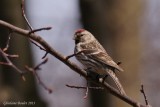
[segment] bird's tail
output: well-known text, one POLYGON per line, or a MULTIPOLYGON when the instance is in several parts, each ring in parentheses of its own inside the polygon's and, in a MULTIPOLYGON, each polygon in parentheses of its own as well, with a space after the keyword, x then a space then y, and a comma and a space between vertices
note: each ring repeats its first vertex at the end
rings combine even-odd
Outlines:
POLYGON ((107 70, 107 72, 111 78, 112 78, 116 85, 119 91, 122 95, 126 95, 126 94, 119 80, 115 74, 112 70, 107 70))

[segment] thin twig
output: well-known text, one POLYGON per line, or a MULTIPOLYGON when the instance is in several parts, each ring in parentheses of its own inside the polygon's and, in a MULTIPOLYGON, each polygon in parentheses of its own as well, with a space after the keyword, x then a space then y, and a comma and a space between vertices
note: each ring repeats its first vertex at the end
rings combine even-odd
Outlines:
POLYGON ((45 59, 40 63, 38 65, 34 67, 34 70, 40 70, 40 66, 47 63, 48 59, 47 57, 46 59, 45 59))
POLYGON ((102 90, 105 88, 101 87, 90 87, 87 81, 87 86, 85 88, 84 86, 80 86, 70 85, 66 84, 66 86, 70 88, 81 89, 86 89, 85 96, 82 98, 86 99, 88 96, 89 89, 102 90))
POLYGON ((87 87, 82 86, 78 86, 66 84, 67 87, 71 88, 82 89, 86 89, 87 87))
POLYGON ((4 65, 11 66, 11 64, 9 63, 4 62, 0 62, 0 65, 4 65))
MULTIPOLYGON (((22 0, 21 3, 21 5, 22 15, 28 26, 30 30, 31 31, 27 34, 31 35, 29 34, 36 32, 37 30, 33 30, 33 28, 29 22, 26 16, 24 9, 24 0, 22 0)), ((37 46, 42 50, 47 51, 44 49, 30 38, 29 39, 31 42, 32 43, 37 46)), ((43 29, 46 30, 52 29, 50 27, 46 28, 48 27, 44 28, 39 28, 43 30, 43 29)), ((39 31, 40 30, 38 30, 38 31, 39 31)))
POLYGON ((8 50, 10 41, 11 36, 13 32, 11 31, 10 30, 8 37, 5 48, 3 48, 3 50, 4 52, 8 50))
POLYGON ((31 31, 33 30, 33 29, 27 18, 25 14, 24 7, 24 0, 22 0, 21 3, 21 5, 22 15, 26 22, 31 31))
POLYGON ((47 58, 35 67, 33 68, 26 66, 25 67, 26 70, 32 72, 33 74, 36 78, 39 84, 46 90, 50 93, 52 93, 52 89, 49 88, 44 84, 36 71, 37 70, 39 70, 41 65, 45 64, 48 60, 47 58))
POLYGON ((9 57, 14 58, 18 58, 20 56, 15 54, 13 55, 5 53, 6 56, 9 57))
POLYGON ((87 85, 85 95, 83 98, 86 99, 88 96, 89 89, 88 84, 87 82, 87 85))
POLYGON ((145 101, 146 105, 149 105, 146 95, 144 91, 144 87, 142 83, 141 88, 140 92, 143 94, 145 101))
MULTIPOLYGON (((2 56, 7 61, 7 63, 4 62, 5 65, 8 65, 11 66, 12 68, 15 69, 17 72, 20 73, 21 77, 25 81, 24 73, 21 70, 15 66, 6 55, 3 50, 0 48, 0 52, 2 56), (7 64, 8 63, 8 64, 7 64)), ((2 62, 1 62, 3 64, 2 62)))
POLYGON ((66 57, 66 60, 70 59, 70 58, 75 56, 85 51, 82 51, 84 50, 80 51, 76 53, 70 55, 66 57))
POLYGON ((89 87, 88 80, 87 83, 85 95, 83 98, 86 99, 88 97, 89 87))
POLYGON ((44 48, 37 44, 38 43, 33 42, 33 40, 30 42, 32 43, 36 46, 38 47, 42 50, 46 51, 44 48))
POLYGON ((42 27, 44 28, 35 29, 30 31, 29 34, 29 36, 32 32, 33 33, 44 30, 49 30, 53 28, 51 27, 42 27))
MULTIPOLYGON (((81 89, 86 89, 88 88, 84 86, 78 86, 66 84, 66 86, 70 88, 81 89)), ((90 89, 101 90, 105 89, 102 87, 88 87, 90 89)))
POLYGON ((43 60, 48 54, 48 52, 46 52, 42 58, 43 60))

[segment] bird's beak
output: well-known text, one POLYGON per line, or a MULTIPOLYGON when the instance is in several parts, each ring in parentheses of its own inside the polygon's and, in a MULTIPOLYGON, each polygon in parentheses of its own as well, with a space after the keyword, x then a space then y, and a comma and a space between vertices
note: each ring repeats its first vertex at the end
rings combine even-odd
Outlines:
POLYGON ((75 36, 71 39, 76 40, 76 35, 73 35, 75 36))
POLYGON ((74 35, 73 39, 75 42, 75 44, 79 43, 79 38, 78 40, 77 35, 74 35))

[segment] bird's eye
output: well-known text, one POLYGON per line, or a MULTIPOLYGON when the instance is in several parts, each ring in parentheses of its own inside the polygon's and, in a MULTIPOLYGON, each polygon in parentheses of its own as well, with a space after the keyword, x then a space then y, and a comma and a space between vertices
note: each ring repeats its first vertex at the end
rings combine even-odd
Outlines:
POLYGON ((85 36, 84 35, 84 34, 80 34, 79 37, 85 36))

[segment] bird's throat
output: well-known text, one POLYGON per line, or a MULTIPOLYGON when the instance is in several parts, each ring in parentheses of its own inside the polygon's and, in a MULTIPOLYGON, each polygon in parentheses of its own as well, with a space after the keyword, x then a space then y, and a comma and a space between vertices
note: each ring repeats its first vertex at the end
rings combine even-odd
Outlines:
POLYGON ((78 44, 80 42, 77 38, 75 41, 75 44, 78 44))

